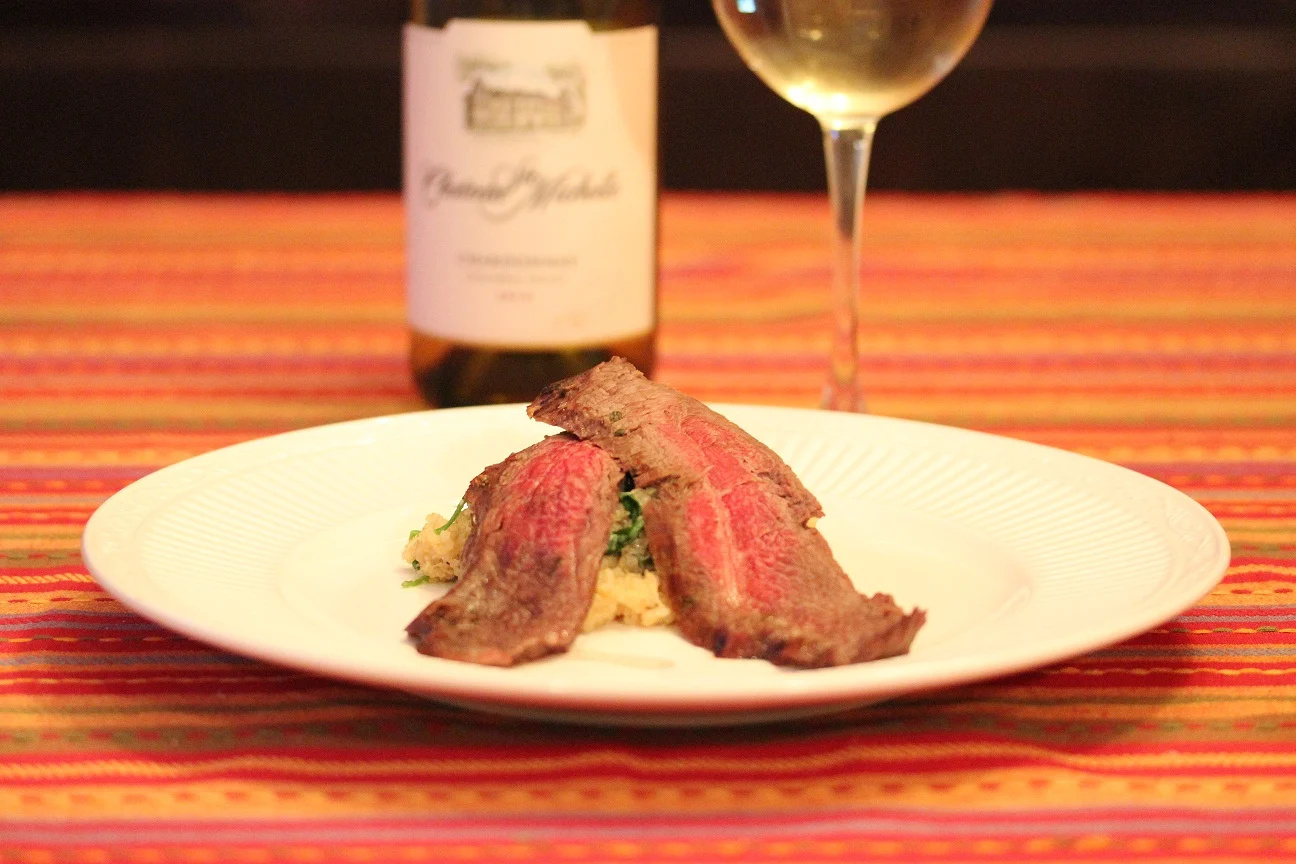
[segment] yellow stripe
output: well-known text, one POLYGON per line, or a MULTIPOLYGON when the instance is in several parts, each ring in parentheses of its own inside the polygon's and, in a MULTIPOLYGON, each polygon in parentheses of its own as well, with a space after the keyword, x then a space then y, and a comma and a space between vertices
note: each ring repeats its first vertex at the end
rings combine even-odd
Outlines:
MULTIPOLYGON (((1210 326, 1219 322, 1244 319, 1249 323, 1282 322, 1290 319, 1290 306, 1280 298, 1250 302, 1238 298, 1213 309, 1206 309, 1179 298, 1153 298, 1143 303, 1112 305, 1105 296, 1093 301, 1075 300, 1074 296, 1059 292, 1043 298, 1019 296, 1008 305, 999 297, 975 297, 967 301, 960 300, 957 311, 952 311, 947 298, 938 295, 918 301, 903 301, 889 296, 884 303, 870 304, 861 317, 865 323, 947 324, 951 326, 974 326, 978 324, 1009 325, 1026 322, 1040 327, 1055 322, 1073 324, 1078 319, 1104 317, 1113 326, 1145 323, 1152 325, 1190 323, 1196 326, 1210 326)), ((978 290, 979 285, 990 285, 1004 274, 990 274, 984 281, 968 279, 965 288, 970 294, 978 290)), ((908 278, 905 288, 918 291, 927 283, 939 290, 941 283, 908 278)), ((715 316, 722 319, 727 313, 721 308, 715 316)))
POLYGON ((32 533, 31 526, 14 526, 0 525, 0 550, 37 551, 72 551, 79 550, 81 533, 81 529, 74 527, 48 528, 44 533, 36 534, 32 533))
MULTIPOLYGON (((1198 701, 1183 700, 1152 704, 1147 703, 1148 692, 1142 691, 1142 700, 1067 701, 1055 692, 1053 702, 1034 702, 1024 698, 1019 701, 1013 699, 1014 693, 1005 690, 1003 698, 991 700, 984 697, 979 689, 956 703, 945 703, 935 707, 925 705, 906 710, 885 711, 885 705, 870 710, 870 716, 909 718, 919 714, 924 719, 943 716, 960 719, 990 715, 1021 721, 1058 721, 1089 724, 1098 721, 1146 721, 1154 724, 1213 723, 1211 729, 1196 733, 1207 735, 1221 734, 1216 724, 1232 724, 1228 721, 1245 721, 1248 725, 1269 717, 1278 722, 1287 718, 1294 709, 1292 699, 1273 700, 1252 694, 1236 699, 1215 698, 1198 701)), ((1165 730, 1154 729, 1145 731, 1124 731, 1125 736, 1161 737, 1165 730)), ((1188 730, 1175 729, 1177 735, 1195 734, 1188 730)), ((1258 734, 1272 735, 1272 730, 1258 734)))
MULTIPOLYGON (((1173 658, 1161 658, 1161 662, 1168 660, 1175 662, 1181 659, 1197 664, 1230 664, 1247 662, 1258 665, 1277 662, 1288 662, 1291 654, 1290 646, 1285 645, 1280 647, 1286 649, 1282 654, 1268 653, 1255 646, 1248 645, 1243 652, 1237 653, 1215 652, 1208 648, 1195 648, 1181 658, 1177 656, 1173 658)), ((1098 657, 1105 659, 1116 659, 1099 653, 1098 657)), ((1286 632, 1296 632, 1294 627, 1286 632)), ((1114 652, 1119 657, 1120 651, 1114 652)), ((1136 661, 1138 658, 1129 658, 1136 661)), ((1210 633, 1215 631, 1204 631, 1210 633)))
MULTIPOLYGON (((1296 517, 1275 517, 1259 518, 1226 516, 1219 519, 1223 526, 1231 532, 1235 530, 1242 531, 1249 530, 1274 532, 1279 531, 1296 531, 1296 517)), ((1296 463, 1291 468, 1293 476, 1296 476, 1296 463)))
MULTIPOLYGON (((1234 328, 1227 332, 1177 334, 1172 332, 1128 331, 1064 334, 1049 328, 1032 329, 1014 325, 996 329, 994 333, 949 329, 931 330, 897 326, 890 330, 881 325, 863 335, 864 350, 871 354, 928 359, 945 356, 960 360, 971 354, 989 357, 1002 357, 1025 353, 1045 353, 1052 356, 1124 354, 1150 352, 1190 353, 1278 351, 1296 350, 1296 336, 1285 331, 1254 332, 1254 328, 1234 328)), ((772 321, 755 327, 727 319, 714 321, 718 332, 703 332, 682 322, 663 334, 661 346, 675 353, 721 356, 726 354, 753 355, 792 353, 825 353, 830 341, 826 328, 801 321, 772 321)))
POLYGON ((306 335, 279 332, 273 336, 249 335, 206 332, 195 333, 190 329, 179 331, 180 335, 161 333, 124 333, 110 338, 78 333, 74 337, 53 335, 37 339, 29 336, 0 334, 0 352, 23 358, 42 357, 66 358, 103 357, 148 358, 254 356, 307 358, 316 356, 403 357, 408 350, 408 338, 403 327, 398 331, 391 327, 376 331, 352 330, 348 332, 311 332, 306 335))
MULTIPOLYGON (((135 729, 147 726, 170 728, 228 728, 231 717, 223 709, 238 708, 240 722, 249 724, 308 723, 347 718, 427 718, 440 709, 391 694, 390 700, 350 707, 341 700, 363 693, 340 683, 333 691, 295 695, 280 692, 270 700, 265 696, 187 694, 159 696, 121 696, 84 694, 36 697, 12 694, 0 695, 0 727, 11 731, 54 729, 73 731, 110 728, 135 729), (302 702, 313 703, 308 707, 293 707, 302 702)), ((990 714, 1019 721, 1059 720, 1081 722, 1114 720, 1147 721, 1155 723, 1252 721, 1287 717, 1293 710, 1293 700, 1286 690, 1257 687, 1216 687, 1156 694, 1167 699, 1149 705, 1147 689, 1125 688, 1104 691, 1104 701, 1076 699, 1070 690, 983 685, 965 690, 958 702, 878 705, 863 712, 871 720, 904 719, 921 715, 921 719, 958 718, 990 714)), ((63 753, 64 743, 53 742, 54 751, 63 753)), ((1148 730, 1151 735, 1161 735, 1161 730, 1148 730)), ((147 637, 165 640, 183 637, 147 637)))
POLYGON ((1277 780, 1235 772, 1225 776, 1178 773, 1172 778, 1126 778, 1054 768, 1015 768, 952 772, 871 774, 853 771, 821 780, 725 781, 627 780, 615 777, 590 777, 538 782, 478 782, 424 778, 408 782, 282 781, 199 781, 181 784, 143 785, 117 782, 0 789, 0 812, 33 816, 64 812, 92 815, 168 817, 204 816, 216 810, 231 818, 275 814, 281 817, 363 814, 420 815, 432 808, 480 813, 559 812, 709 812, 743 810, 766 812, 824 806, 837 808, 864 805, 955 807, 985 812, 1007 809, 1114 804, 1134 806, 1162 805, 1235 808, 1241 795, 1253 807, 1279 807, 1291 804, 1290 790, 1278 788, 1277 780))
MULTIPOLYGON (((1296 627, 1275 628, 1229 627, 1195 628, 1179 627, 1171 628, 1155 628, 1147 632, 1160 635, 1174 633, 1189 633, 1197 635, 1206 635, 1214 633, 1231 633, 1248 635, 1263 633, 1278 633, 1283 634, 1296 633, 1296 627)), ((1193 657, 1199 656, 1196 652, 1202 649, 1194 649, 1193 657)), ((1285 644, 1278 646, 1271 646, 1287 648, 1291 647, 1285 644)))
POLYGON ((1049 668, 1041 671, 1044 675, 1100 677, 1117 674, 1126 674, 1140 676, 1159 674, 1189 675, 1216 674, 1231 677, 1246 675, 1260 675, 1270 677, 1278 677, 1296 674, 1296 668, 1262 668, 1252 667, 1237 669, 1205 667, 1179 667, 1159 666, 1137 667, 1103 667, 1097 668, 1068 666, 1059 668, 1049 668))
MULTIPOLYGON (((1006 324, 991 331, 953 328, 924 328, 902 327, 874 330, 864 335, 864 345, 870 352, 920 356, 945 355, 961 359, 973 353, 992 357, 1026 353, 1041 353, 1058 356, 1072 354, 1085 356, 1150 352, 1178 354, 1225 352, 1251 354, 1258 351, 1290 351, 1296 348, 1296 336, 1289 327, 1256 325, 1207 331, 1187 325, 1180 329, 1168 324, 1156 329, 1122 329, 1113 331, 1110 327, 1082 328, 1073 333, 1064 333, 1055 328, 1034 328, 1017 324, 1006 324)), ((808 345, 826 346, 830 338, 821 330, 808 345)), ((696 353, 708 353, 709 341, 698 339, 694 344, 696 353)))
POLYGON ((1144 396, 1104 395, 1100 398, 1084 396, 1022 394, 1018 399, 990 398, 972 398, 965 394, 955 398, 926 397, 919 399, 893 397, 880 392, 872 402, 878 413, 896 416, 972 418, 1004 415, 1019 420, 1027 419, 1057 423, 1100 420, 1123 423, 1133 418, 1186 421, 1200 421, 1239 416, 1265 417, 1272 421, 1296 419, 1296 399, 1286 398, 1175 397, 1172 393, 1151 402, 1144 396))
POLYGON ((49 722, 58 724, 54 716, 72 718, 79 712, 96 718, 92 722, 99 725, 115 722, 113 718, 119 715, 129 724, 138 711, 177 712, 189 722, 201 725, 209 717, 217 725, 228 725, 226 711, 237 711, 238 716, 254 715, 261 710, 287 710, 291 707, 306 705, 303 711, 321 710, 317 705, 329 703, 326 708, 362 700, 365 706, 383 710, 385 718, 390 719, 394 711, 423 718, 439 709, 417 699, 392 692, 372 690, 352 685, 338 683, 332 686, 317 685, 308 692, 280 690, 274 694, 200 691, 161 694, 123 695, 102 692, 60 694, 55 697, 45 694, 21 694, 0 692, 0 713, 14 719, 25 714, 49 715, 49 722), (51 705, 57 705, 57 711, 50 711, 51 705))
MULTIPOLYGON (((41 636, 0 636, 0 642, 18 644, 38 642, 44 644, 96 643, 101 644, 109 644, 138 641, 146 643, 153 642, 184 641, 185 637, 174 635, 143 635, 130 637, 59 636, 55 637, 41 636)), ((88 665, 98 662, 116 663, 117 658, 111 655, 89 655, 82 652, 68 653, 49 650, 41 653, 45 656, 73 656, 82 658, 82 665, 88 665)), ((43 667, 23 666, 24 670, 43 671, 43 667)), ((61 665, 54 668, 67 668, 61 665)))
POLYGON ((128 611, 126 607, 114 598, 104 595, 97 598, 81 598, 61 601, 53 599, 17 602, 9 601, 0 601, 0 621, 6 615, 19 615, 48 610, 52 607, 60 609, 71 609, 81 611, 91 611, 112 614, 118 614, 128 611))
POLYGON ((1164 445, 1142 446, 1121 444, 1102 447, 1089 446, 1085 451, 1110 461, 1129 462, 1240 462, 1263 461, 1267 462, 1296 461, 1296 447, 1282 447, 1271 445, 1261 445, 1246 447, 1232 445, 1214 446, 1199 446, 1195 445, 1177 446, 1164 445))
POLYGON ((302 777, 344 777, 378 773, 399 774, 430 778, 485 771, 502 774, 551 773, 582 769, 626 769, 651 775, 689 771, 733 771, 770 776, 791 773, 837 769, 856 761, 911 760, 916 762, 952 758, 1028 759, 1047 765, 1085 770, 1143 770, 1165 767, 1180 772, 1197 768, 1288 768, 1296 766, 1296 752, 1192 753, 1180 752, 1092 756, 1082 753, 1065 753, 1037 745, 1000 742, 915 745, 864 745, 845 747, 830 753, 762 760, 698 756, 671 757, 660 753, 644 757, 631 753, 606 750, 567 755, 501 760, 423 759, 397 760, 371 759, 344 761, 276 756, 240 756, 199 760, 181 765, 138 760, 91 760, 33 765, 0 765, 0 780, 65 780, 101 777, 156 779, 188 778, 215 772, 250 770, 289 773, 302 777))
MULTIPOLYGON (((140 710, 131 710, 130 697, 116 697, 116 703, 109 710, 72 714, 63 699, 57 701, 58 710, 45 713, 0 713, 0 728, 10 732, 58 730, 75 734, 82 731, 111 730, 135 731, 142 728, 165 729, 206 729, 224 731, 236 724, 243 727, 364 721, 394 719, 390 705, 319 704, 309 708, 263 707, 267 697, 257 696, 262 705, 250 704, 244 706, 234 715, 222 711, 164 710, 151 708, 152 699, 143 698, 135 700, 140 710)), ((58 738, 44 747, 39 740, 24 745, 24 752, 45 752, 66 755, 69 743, 58 738)), ((206 700, 201 707, 228 707, 228 698, 220 697, 206 700)), ((44 697, 43 705, 51 706, 49 697, 44 697)), ((313 698, 319 702, 320 694, 314 693, 313 698)))
MULTIPOLYGON (((1074 295, 1058 292, 1045 297, 1019 295, 1009 306, 1000 297, 972 296, 983 286, 1002 284, 1006 274, 994 273, 981 280, 967 280, 965 299, 960 298, 956 312, 951 310, 949 298, 943 295, 941 282, 918 279, 904 279, 905 288, 924 298, 914 301, 890 295, 864 308, 861 320, 866 326, 950 326, 1047 327, 1057 322, 1072 324, 1078 319, 1104 317, 1109 327, 1148 325, 1209 327, 1222 322, 1244 320, 1248 326, 1282 323, 1290 318, 1290 311, 1282 298, 1252 302, 1232 297, 1229 304, 1206 310, 1177 298, 1151 298, 1146 302, 1115 305, 1101 295, 1094 301, 1076 300, 1074 295)), ((672 323, 771 322, 783 323, 792 318, 824 317, 831 310, 830 297, 822 291, 822 281, 786 273, 783 291, 775 295, 745 296, 736 304, 732 293, 724 294, 721 283, 705 283, 705 289, 687 298, 668 297, 662 312, 672 323)), ((278 306, 263 315, 268 318, 282 309, 278 306)), ((384 320, 369 316, 361 320, 384 320)))
POLYGON ((1070 684, 1052 684, 1039 676, 1030 676, 1028 684, 1018 684, 1016 679, 1001 679, 968 687, 958 693, 967 693, 972 698, 991 697, 1017 702, 1078 704, 1082 702, 1103 705, 1120 702, 1147 703, 1150 698, 1161 704, 1191 704, 1206 701, 1241 699, 1265 701, 1272 699, 1273 712, 1289 711, 1287 698, 1296 697, 1287 682, 1275 681, 1242 685, 1219 679, 1196 685, 1189 681, 1175 681, 1173 687, 1150 688, 1145 682, 1126 686, 1104 686, 1100 693, 1077 690, 1070 684))
POLYGON ((188 420, 209 425, 214 417, 232 426, 252 421, 295 424, 355 418, 419 410, 427 407, 413 397, 388 396, 370 397, 355 395, 335 398, 323 403, 286 400, 276 397, 232 399, 184 399, 164 397, 122 400, 69 397, 65 399, 35 399, 0 403, 0 420, 30 424, 40 421, 105 421, 162 425, 188 420))
MULTIPOLYGON (((192 304, 105 304, 30 306, 6 310, 5 320, 8 325, 84 325, 91 310, 96 324, 115 324, 146 325, 192 323, 207 325, 234 324, 255 324, 261 326, 312 324, 367 326, 386 325, 393 326, 405 324, 404 304, 386 302, 380 297, 360 303, 323 303, 307 298, 296 301, 286 297, 280 303, 255 305, 206 303, 200 307, 192 304)), ((361 286, 357 286, 357 293, 362 293, 361 286)))
MULTIPOLYGON (((70 537, 79 539, 82 529, 76 525, 45 525, 28 524, 0 524, 0 536, 11 540, 24 539, 40 540, 44 539, 63 540, 70 537)), ((47 508, 51 502, 47 500, 43 503, 47 508)), ((58 494, 56 489, 50 497, 58 494)))
MULTIPOLYGON (((1198 603, 1200 607, 1260 607, 1296 605, 1296 586, 1289 581, 1269 581, 1239 582, 1222 585, 1214 589, 1198 603)), ((1248 572, 1261 572, 1275 568, 1262 568, 1248 572)))
MULTIPOLYGON (((13 607, 28 605, 73 604, 90 602, 101 603, 108 597, 101 589, 88 589, 71 588, 63 590, 24 592, 20 594, 7 593, 0 596, 0 611, 7 609, 13 612, 13 607), (15 603, 15 599, 23 601, 15 603)), ((93 580, 86 580, 80 584, 87 582, 93 584, 93 580)))
MULTIPOLYGON (((212 661, 196 666, 185 655, 177 659, 164 661, 154 658, 147 666, 147 674, 132 678, 114 679, 126 684, 165 683, 201 683, 205 681, 232 683, 287 680, 283 675, 260 676, 236 675, 236 671, 247 670, 248 664, 206 655, 212 661), (199 670, 210 674, 223 673, 218 677, 201 677, 195 674, 199 670)), ((52 649, 39 652, 41 657, 71 656, 78 660, 75 676, 68 676, 69 664, 32 663, 15 669, 0 667, 0 687, 29 683, 54 684, 61 683, 99 685, 110 683, 106 679, 91 677, 97 673, 121 672, 121 666, 113 656, 100 655, 88 660, 83 659, 85 655, 71 655, 52 649), (25 673, 22 678, 10 679, 2 676, 20 670, 25 673)), ((155 648, 166 651, 178 639, 172 637, 155 637, 155 648)))
MULTIPOLYGON (((1296 566, 1248 564, 1249 565, 1238 565, 1230 567, 1227 572, 1230 575, 1262 572, 1296 576, 1296 566)), ((1267 582, 1265 583, 1240 583, 1228 587, 1238 587, 1242 585, 1257 584, 1269 585, 1290 584, 1286 583, 1267 582)))
POLYGON ((1077 861, 1074 853, 1136 853, 1139 864, 1183 864, 1187 852, 1195 864, 1273 864, 1272 848, 1296 852, 1296 841, 1281 841, 1276 844, 1262 831, 1251 836, 1203 839, 1199 837, 1170 840, 1103 835, 1060 839, 1049 837, 942 841, 914 839, 895 841, 853 838, 849 841, 799 840, 795 842, 754 840, 653 840, 644 842, 608 841, 585 843, 542 841, 477 844, 431 843, 420 846, 293 843, 290 847, 261 845, 244 839, 233 852, 189 845, 170 858, 154 848, 115 850, 112 858, 100 845, 89 848, 22 844, 15 846, 9 859, 0 850, 0 860, 32 864, 101 864, 119 860, 129 864, 155 864, 171 860, 199 864, 227 859, 245 864, 263 864, 283 860, 305 863, 327 860, 340 860, 362 864, 377 861, 487 862, 549 860, 638 862, 668 860, 744 861, 771 858, 793 864, 803 864, 866 855, 870 861, 911 860, 910 856, 964 856, 961 860, 1000 864, 1005 860, 1017 861, 1028 855, 1033 864, 1064 864, 1077 861), (1042 852, 1067 856, 1043 858, 1042 852), (1009 859, 989 857, 999 855, 1014 856, 1009 859))
POLYGON ((26 575, 0 575, 0 585, 30 585, 47 584, 60 582, 95 583, 93 577, 83 573, 69 573, 26 575))
POLYGON ((1243 543, 1266 544, 1289 542, 1292 538, 1296 538, 1296 527, 1279 531, 1266 532, 1252 531, 1228 531, 1229 540, 1233 543, 1243 543))
POLYGON ((301 679, 301 675, 285 674, 283 675, 232 675, 210 676, 146 675, 130 678, 95 678, 91 677, 27 676, 8 678, 0 678, 0 687, 27 684, 36 684, 50 686, 65 684, 92 685, 97 686, 109 684, 116 685, 135 685, 155 683, 196 684, 213 684, 264 682, 286 682, 301 679))
POLYGON ((100 466, 141 465, 146 466, 168 464, 198 455, 202 450, 155 449, 108 450, 67 449, 63 450, 0 450, 0 465, 96 467, 100 466))

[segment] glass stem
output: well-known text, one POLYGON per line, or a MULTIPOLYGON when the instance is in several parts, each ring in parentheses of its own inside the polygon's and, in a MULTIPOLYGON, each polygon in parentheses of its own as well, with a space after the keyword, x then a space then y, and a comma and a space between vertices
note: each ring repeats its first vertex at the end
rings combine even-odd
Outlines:
POLYGON ((860 365, 861 345, 860 320, 861 298, 861 223, 872 140, 877 123, 876 118, 856 118, 847 122, 836 120, 823 122, 824 142, 833 219, 834 322, 829 376, 820 406, 832 410, 865 411, 865 399, 860 365))

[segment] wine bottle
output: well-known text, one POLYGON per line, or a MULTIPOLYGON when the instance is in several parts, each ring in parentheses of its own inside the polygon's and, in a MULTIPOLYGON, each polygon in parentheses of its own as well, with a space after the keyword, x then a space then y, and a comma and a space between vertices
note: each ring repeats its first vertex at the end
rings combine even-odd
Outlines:
POLYGON ((435 406, 527 401, 546 385, 620 354, 650 375, 654 364, 657 309, 657 28, 660 0, 414 0, 404 43, 404 191, 406 216, 408 305, 413 376, 425 398, 435 406))

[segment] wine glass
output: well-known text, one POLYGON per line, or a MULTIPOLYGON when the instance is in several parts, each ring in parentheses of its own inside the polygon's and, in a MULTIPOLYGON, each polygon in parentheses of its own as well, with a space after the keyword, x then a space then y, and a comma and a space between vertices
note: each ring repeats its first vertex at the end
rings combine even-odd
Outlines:
POLYGON ((864 411, 864 399, 860 371, 860 226, 872 137, 880 118, 916 100, 942 79, 960 61, 975 40, 989 12, 992 0, 712 0, 719 23, 747 65, 780 96, 817 117, 823 130, 834 230, 834 327, 829 375, 821 405, 827 409, 864 411))

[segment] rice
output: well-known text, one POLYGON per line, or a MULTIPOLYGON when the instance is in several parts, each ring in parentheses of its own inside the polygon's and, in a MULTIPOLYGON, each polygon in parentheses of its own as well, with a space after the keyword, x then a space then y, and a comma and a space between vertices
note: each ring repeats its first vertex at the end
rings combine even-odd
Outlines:
POLYGON ((465 510, 449 527, 437 533, 447 522, 446 518, 437 513, 429 514, 422 529, 410 537, 403 551, 402 557, 418 574, 420 581, 439 583, 455 581, 462 573, 462 556, 463 548, 472 526, 471 514, 465 510))
MULTIPOLYGON (((660 580, 652 567, 645 536, 641 535, 623 547, 618 554, 604 556, 598 573, 595 595, 581 629, 587 632, 613 622, 649 627, 673 623, 673 614, 662 596, 660 580)), ((446 524, 447 519, 436 512, 429 514, 422 529, 407 541, 402 557, 419 575, 412 583, 442 583, 454 581, 462 575, 462 551, 473 524, 472 513, 466 510, 438 535, 436 531, 446 524)), ((627 527, 632 519, 625 505, 619 505, 612 526, 613 532, 627 527)))

